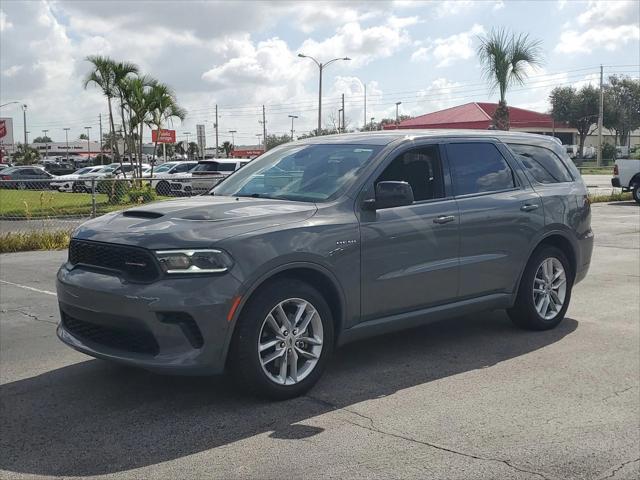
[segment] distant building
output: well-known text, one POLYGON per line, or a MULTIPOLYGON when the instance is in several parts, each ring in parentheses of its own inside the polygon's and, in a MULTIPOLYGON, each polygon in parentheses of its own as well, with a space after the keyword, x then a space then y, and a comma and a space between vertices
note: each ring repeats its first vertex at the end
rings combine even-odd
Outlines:
MULTIPOLYGON (((72 141, 69 141, 67 150, 67 142, 46 142, 30 143, 31 147, 36 149, 40 154, 40 158, 50 157, 54 158, 61 157, 65 158, 68 152, 70 158, 81 159, 81 158, 94 157, 101 153, 99 142, 95 141, 88 142, 85 140, 76 140, 72 141)), ((108 151, 101 152, 108 154, 108 151)))
MULTIPOLYGON (((398 123, 385 125, 383 129, 471 129, 488 130, 492 125, 492 117, 497 107, 497 103, 473 102, 422 115, 398 123)), ((520 108, 509 106, 510 124, 510 130, 554 136, 561 140, 564 145, 575 145, 579 143, 578 131, 564 122, 555 122, 550 114, 537 112, 520 108)), ((591 135, 586 136, 585 147, 597 146, 597 129, 593 128, 591 135)), ((640 145, 640 130, 635 130, 629 137, 630 146, 640 145)), ((603 143, 614 144, 614 136, 606 127, 603 131, 603 143)))

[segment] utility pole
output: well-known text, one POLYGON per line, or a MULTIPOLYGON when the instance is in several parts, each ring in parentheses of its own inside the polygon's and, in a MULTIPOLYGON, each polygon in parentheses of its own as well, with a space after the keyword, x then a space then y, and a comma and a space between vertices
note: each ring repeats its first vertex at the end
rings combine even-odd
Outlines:
POLYGON ((266 112, 264 104, 262 107, 262 118, 263 132, 264 150, 266 153, 267 149, 267 140, 266 119, 266 112))
POLYGON ((397 102, 395 103, 396 107, 396 127, 399 123, 399 105, 403 102, 397 102))
POLYGON ((338 120, 337 133, 341 133, 342 127, 341 129, 342 117, 342 109, 338 109, 338 120))
POLYGON ((71 129, 69 128, 64 128, 65 132, 66 146, 66 161, 70 160, 69 159, 69 150, 68 135, 68 131, 71 129))
POLYGON ((364 127, 366 127, 367 121, 367 99, 366 101, 367 87, 365 82, 364 87, 364 114, 363 119, 364 117, 363 126, 364 127))
POLYGON ((597 166, 600 166, 602 161, 602 141, 603 119, 604 98, 603 91, 603 67, 601 64, 600 69, 600 94, 599 105, 598 128, 598 141, 597 162, 597 166))
POLYGON ((48 158, 48 142, 46 138, 49 130, 42 130, 43 133, 45 138, 45 158, 48 158))
POLYGON ((103 138, 102 123, 101 114, 99 114, 99 138, 100 156, 100 160, 102 163, 103 151, 103 138))
POLYGON ((23 111, 23 120, 24 134, 24 138, 25 156, 26 154, 26 149, 28 146, 27 130, 26 115, 27 106, 28 105, 24 104, 22 105, 23 111))
POLYGON ((371 117, 370 122, 371 120, 371 131, 373 131, 374 123, 373 124, 375 117, 371 117))
POLYGON ((342 95, 342 129, 343 133, 346 132, 345 119, 345 111, 344 92, 342 95))
POLYGON ((219 150, 218 152, 219 144, 218 115, 218 106, 216 103, 215 108, 215 144, 216 146, 215 157, 218 158, 219 150))
POLYGON ((291 118, 291 141, 295 140, 294 139, 294 119, 296 119, 299 117, 296 115, 288 115, 289 118, 291 118))
POLYGON ((91 126, 87 126, 85 127, 84 127, 87 132, 87 148, 88 160, 90 164, 91 162, 90 141, 90 131, 92 127, 91 126))

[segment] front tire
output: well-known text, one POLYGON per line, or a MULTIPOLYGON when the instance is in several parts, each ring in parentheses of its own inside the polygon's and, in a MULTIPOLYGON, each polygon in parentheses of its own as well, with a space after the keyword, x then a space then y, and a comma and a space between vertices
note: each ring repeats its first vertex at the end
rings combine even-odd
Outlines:
POLYGON ((565 254, 558 248, 551 246, 542 246, 535 250, 527 265, 518 290, 515 305, 507 311, 513 323, 522 328, 532 330, 546 330, 554 328, 563 320, 569 305, 573 283, 573 273, 569 262, 565 254))
POLYGON ((634 199, 636 203, 640 204, 640 184, 636 184, 633 188, 632 193, 633 199, 634 199))
POLYGON ((168 182, 166 181, 160 181, 156 186, 155 190, 158 195, 163 196, 167 196, 170 194, 171 190, 168 182))
POLYGON ((333 320, 329 306, 323 296, 312 286, 298 280, 283 278, 269 283, 256 292, 244 308, 238 320, 230 354, 229 364, 234 380, 244 390, 256 395, 281 400, 296 397, 305 393, 318 381, 333 350, 334 338, 333 320))

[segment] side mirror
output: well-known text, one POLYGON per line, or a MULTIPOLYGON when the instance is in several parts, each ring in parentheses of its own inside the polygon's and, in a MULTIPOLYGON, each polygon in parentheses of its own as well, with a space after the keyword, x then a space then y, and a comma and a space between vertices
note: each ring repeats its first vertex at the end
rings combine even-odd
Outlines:
POLYGON ((401 206, 410 205, 414 202, 414 198, 412 188, 407 182, 399 181, 382 181, 377 184, 375 190, 375 204, 365 203, 365 205, 371 209, 381 209, 401 206))

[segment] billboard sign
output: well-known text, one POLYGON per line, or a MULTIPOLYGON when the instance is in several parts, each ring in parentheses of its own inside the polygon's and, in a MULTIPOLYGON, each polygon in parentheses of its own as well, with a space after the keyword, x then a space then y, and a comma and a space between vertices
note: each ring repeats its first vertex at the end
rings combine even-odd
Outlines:
POLYGON ((205 130, 205 126, 203 125, 196 125, 197 142, 199 151, 203 156, 206 147, 205 130))
POLYGON ((7 118, 0 118, 0 143, 4 146, 13 146, 14 141, 13 136, 13 127, 12 118, 5 117, 7 118))
POLYGON ((162 129, 160 131, 160 135, 158 135, 158 130, 152 130, 152 142, 156 143, 167 143, 172 144, 176 142, 176 130, 162 129))
POLYGON ((231 152, 231 156, 235 158, 254 158, 264 153, 264 149, 235 149, 231 152))

